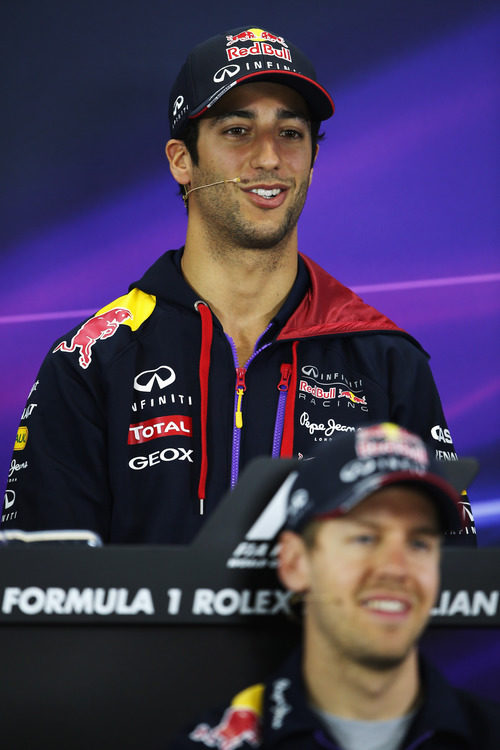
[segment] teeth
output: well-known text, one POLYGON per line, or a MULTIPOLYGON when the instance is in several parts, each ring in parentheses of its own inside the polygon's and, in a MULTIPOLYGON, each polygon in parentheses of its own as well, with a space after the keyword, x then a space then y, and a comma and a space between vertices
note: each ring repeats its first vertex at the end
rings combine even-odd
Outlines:
POLYGON ((405 606, 402 602, 395 600, 384 600, 377 599, 373 600, 370 600, 365 603, 365 606, 369 608, 389 612, 400 612, 404 610, 405 606))
POLYGON ((278 188, 272 189, 265 189, 257 188, 250 191, 262 197, 269 199, 278 195, 282 190, 278 188))

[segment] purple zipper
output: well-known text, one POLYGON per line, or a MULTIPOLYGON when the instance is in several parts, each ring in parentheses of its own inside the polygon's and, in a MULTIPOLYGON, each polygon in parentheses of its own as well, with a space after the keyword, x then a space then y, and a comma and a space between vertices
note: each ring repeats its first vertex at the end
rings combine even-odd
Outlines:
POLYGON ((289 383, 292 371, 292 365, 283 363, 281 366, 281 379, 278 385, 279 395, 275 423, 272 452, 272 457, 275 458, 279 457, 280 453, 283 431, 286 405, 288 393, 289 383))
MULTIPOLYGON (((240 445, 241 437, 241 426, 237 426, 236 421, 236 416, 241 410, 242 393, 238 392, 242 389, 246 390, 244 383, 245 375, 251 362, 258 354, 271 345, 271 341, 258 349, 256 348, 243 368, 238 367, 238 358, 235 344, 231 337, 227 334, 225 334, 231 346, 236 373, 236 383, 233 416, 233 431, 232 444, 231 467, 231 481, 230 485, 233 489, 237 482, 239 474, 240 445)), ((261 335, 256 344, 257 348, 259 340, 265 335, 271 324, 270 324, 261 335)))

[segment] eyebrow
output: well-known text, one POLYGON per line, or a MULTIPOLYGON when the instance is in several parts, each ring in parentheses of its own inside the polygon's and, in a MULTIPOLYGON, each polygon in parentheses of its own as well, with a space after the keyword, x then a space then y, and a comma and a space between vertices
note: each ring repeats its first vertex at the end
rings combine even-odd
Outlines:
MULTIPOLYGON (((215 115, 211 118, 214 125, 233 118, 240 118, 250 120, 256 120, 256 114, 251 110, 243 109, 241 110, 231 110, 215 115)), ((305 114, 294 110, 290 110, 283 108, 276 110, 276 119, 279 120, 293 119, 298 120, 306 124, 310 124, 310 118, 305 114)))
MULTIPOLYGON (((442 535, 439 528, 433 525, 421 525, 423 526, 413 527, 408 530, 411 535, 426 535, 438 537, 442 535)), ((380 530, 381 527, 377 524, 369 520, 363 520, 351 518, 345 518, 345 520, 353 524, 366 527, 376 531, 380 530)))

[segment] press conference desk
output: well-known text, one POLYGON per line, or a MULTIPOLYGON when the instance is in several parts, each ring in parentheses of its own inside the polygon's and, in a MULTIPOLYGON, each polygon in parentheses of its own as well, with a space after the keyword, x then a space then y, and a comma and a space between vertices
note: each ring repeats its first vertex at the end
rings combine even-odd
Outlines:
MULTIPOLYGON (((105 748, 164 748, 170 735, 205 707, 220 703, 233 693, 268 674, 299 639, 299 626, 290 620, 288 594, 279 586, 275 572, 275 541, 260 530, 266 503, 236 492, 219 506, 190 547, 114 546, 96 548, 28 544, 0 546, 0 729, 6 748, 62 748, 70 750, 105 748)), ((442 667, 449 666, 460 679, 463 672, 491 692, 500 681, 500 548, 449 548, 443 552, 442 591, 424 644, 442 667)))

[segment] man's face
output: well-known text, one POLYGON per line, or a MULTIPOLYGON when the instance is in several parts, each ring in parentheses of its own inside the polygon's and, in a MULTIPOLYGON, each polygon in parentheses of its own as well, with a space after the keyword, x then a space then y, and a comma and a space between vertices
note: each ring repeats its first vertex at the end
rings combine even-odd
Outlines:
POLYGON ((201 222, 202 227, 214 237, 231 244, 252 249, 266 249, 276 246, 296 231, 296 224, 304 204, 311 177, 311 138, 308 109, 302 97, 289 87, 273 83, 252 83, 237 87, 226 95, 199 123, 198 147, 199 165, 192 165, 191 187, 239 177, 241 182, 218 185, 191 193, 189 200, 190 221, 201 222))
POLYGON ((381 489, 367 498, 343 518, 320 522, 315 542, 311 549, 306 549, 301 539, 293 534, 288 534, 292 543, 298 545, 299 578, 294 580, 295 590, 305 590, 305 618, 306 648, 313 649, 316 655, 327 656, 379 670, 391 668, 403 662, 413 651, 437 596, 439 580, 440 538, 437 516, 433 505, 426 495, 418 490, 401 485, 381 489))

